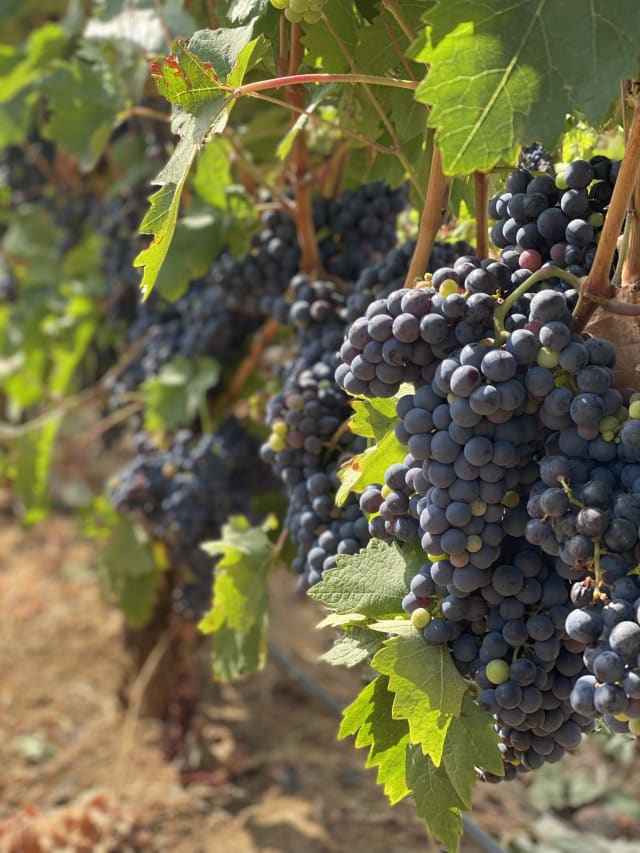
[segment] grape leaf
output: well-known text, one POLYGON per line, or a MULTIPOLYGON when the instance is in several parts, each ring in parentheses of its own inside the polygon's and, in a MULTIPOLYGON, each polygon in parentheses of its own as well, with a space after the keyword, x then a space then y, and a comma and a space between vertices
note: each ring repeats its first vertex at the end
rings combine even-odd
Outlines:
MULTIPOLYGON (((341 49, 323 21, 316 24, 310 25, 305 24, 304 30, 303 43, 305 47, 305 64, 312 66, 316 65, 322 67, 324 71, 336 73, 349 71, 349 63, 346 55, 341 49)), ((324 6, 323 11, 346 50, 351 54, 357 45, 357 21, 353 13, 352 4, 347 0, 328 0, 324 6)))
POLYGON ((60 63, 42 82, 42 92, 46 96, 50 115, 45 131, 47 136, 77 158, 81 166, 86 170, 90 169, 101 155, 112 131, 119 122, 119 116, 127 102, 127 93, 112 85, 103 68, 93 66, 76 59, 72 62, 60 63))
POLYGON ((389 689, 395 693, 393 712, 395 718, 406 719, 409 725, 411 743, 420 745, 425 755, 429 756, 437 767, 442 761, 445 743, 452 719, 461 714, 462 702, 468 686, 453 664, 449 650, 445 645, 429 646, 417 631, 412 637, 399 636, 386 641, 371 663, 375 670, 389 677, 389 689))
POLYGON ((404 460, 408 449, 396 437, 394 429, 390 429, 378 443, 351 458, 341 468, 338 474, 341 484, 337 492, 335 501, 337 506, 342 506, 351 492, 362 493, 369 484, 376 483, 383 483, 386 470, 393 464, 404 460))
POLYGON ((397 421, 396 412, 396 398, 375 398, 371 399, 363 398, 354 400, 352 404, 354 413, 349 422, 350 429, 356 434, 364 437, 373 438, 379 441, 394 427, 397 421))
POLYGON ((255 671, 264 665, 266 654, 266 635, 268 620, 267 574, 274 558, 274 547, 267 535, 266 527, 252 527, 245 517, 234 516, 223 526, 222 539, 203 544, 203 549, 212 556, 222 555, 217 564, 213 588, 213 604, 211 610, 200 622, 198 627, 204 634, 214 634, 214 648, 213 667, 214 677, 224 680, 255 671))
POLYGON ((377 781, 384 786, 385 793, 393 805, 410 793, 407 783, 406 771, 407 765, 407 750, 409 743, 407 724, 403 721, 394 719, 391 712, 392 695, 388 690, 387 678, 379 676, 364 688, 356 699, 343 713, 343 719, 339 732, 339 739, 356 734, 355 746, 359 748, 370 747, 366 763, 367 767, 378 767, 377 781))
POLYGON ((147 430, 161 432, 174 429, 182 425, 187 425, 193 422, 206 398, 207 391, 216 385, 220 376, 220 366, 214 359, 204 356, 192 359, 176 356, 159 370, 157 374, 144 382, 141 387, 145 404, 144 415, 144 425, 147 430))
POLYGON ((382 638, 377 636, 365 628, 355 627, 337 637, 329 650, 322 655, 320 659, 333 665, 340 665, 350 668, 366 661, 378 651, 382 644, 382 638))
POLYGON ((452 785, 444 766, 436 767, 431 760, 423 755, 419 747, 408 748, 407 754, 406 775, 407 783, 413 794, 418 815, 425 820, 429 828, 443 844, 448 853, 456 853, 463 829, 461 811, 464 807, 452 785))
POLYGON ((424 555, 419 547, 391 545, 372 539, 366 548, 355 555, 337 555, 337 567, 325 573, 322 580, 310 589, 308 595, 324 604, 330 609, 342 614, 360 613, 371 618, 393 616, 401 611, 401 601, 409 586, 410 579, 416 574, 422 564, 424 555))
POLYGON ((132 265, 144 267, 141 289, 145 298, 150 294, 167 255, 175 230, 182 192, 189 172, 199 150, 211 133, 222 133, 236 99, 229 93, 241 83, 246 73, 261 57, 265 42, 261 37, 252 40, 253 21, 243 27, 196 32, 189 43, 189 48, 177 42, 174 54, 154 64, 152 70, 159 92, 177 108, 172 125, 172 130, 181 137, 167 165, 152 183, 162 187, 150 197, 151 205, 140 226, 140 232, 154 235, 150 245, 138 254, 132 265))
POLYGON ((448 851, 456 851, 459 838, 462 832, 461 810, 471 808, 471 792, 478 779, 476 768, 483 768, 498 775, 504 775, 504 768, 498 748, 498 735, 493 729, 493 719, 468 697, 464 697, 462 708, 462 713, 452 719, 448 730, 442 762, 437 766, 417 748, 409 750, 407 757, 407 781, 413 792, 418 814, 425 819, 430 829, 440 838, 448 851))
POLYGON ((127 620, 135 627, 143 627, 151 617, 158 587, 164 568, 155 556, 146 535, 123 516, 120 515, 100 556, 99 567, 101 583, 105 593, 116 597, 119 606, 123 611, 127 620))
POLYGON ((498 0, 490 5, 482 0, 438 0, 426 16, 428 24, 425 43, 411 51, 412 58, 430 64, 430 70, 416 92, 416 98, 432 105, 429 124, 437 129, 436 141, 441 149, 446 174, 469 174, 475 170, 488 171, 503 159, 512 162, 520 145, 538 141, 552 149, 561 135, 567 113, 578 110, 593 124, 600 124, 618 93, 620 78, 635 78, 638 67, 637 43, 633 35, 640 30, 640 6, 632 1, 614 3, 598 0, 586 5, 578 0, 559 3, 552 0, 498 0))
POLYGON ((88 21, 83 34, 86 39, 97 40, 112 40, 118 42, 126 41, 134 43, 148 54, 157 54, 166 49, 167 34, 170 38, 188 37, 196 29, 194 18, 184 9, 180 3, 173 0, 162 5, 155 0, 111 0, 96 7, 95 13, 88 21))
POLYGON ((212 263, 223 247, 230 222, 221 211, 207 207, 196 202, 191 205, 189 212, 177 221, 172 241, 156 282, 156 286, 161 295, 170 301, 175 301, 183 295, 192 281, 202 277, 208 272, 212 263))

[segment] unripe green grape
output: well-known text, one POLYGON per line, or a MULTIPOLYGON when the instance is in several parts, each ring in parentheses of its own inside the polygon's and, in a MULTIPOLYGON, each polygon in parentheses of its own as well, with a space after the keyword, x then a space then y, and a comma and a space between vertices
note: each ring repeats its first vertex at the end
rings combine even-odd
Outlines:
POLYGON ((421 630, 427 626, 431 620, 431 614, 424 608, 418 608, 411 613, 411 623, 416 629, 421 630))
POLYGON ((512 509, 517 507, 520 501, 520 497, 518 493, 514 490, 510 490, 505 493, 503 498, 502 503, 505 507, 512 509))
POLYGON ((628 724, 629 732, 635 735, 640 735, 640 719, 631 719, 628 724))
POLYGON ((482 517, 485 513, 487 509, 487 503, 480 498, 475 498, 470 504, 470 508, 473 516, 478 517, 482 517))
POLYGON ((308 0, 289 0, 289 8, 293 11, 299 14, 303 15, 307 13, 309 8, 308 5, 308 0))
POLYGON ((630 418, 635 419, 640 418, 640 400, 635 400, 630 403, 628 412, 630 418))
POLYGON ((272 6, 277 9, 282 11, 288 7, 288 0, 270 0, 272 6))
POLYGON ((547 347, 541 347, 537 356, 537 364, 543 367, 549 368, 549 369, 557 366, 559 362, 559 357, 558 353, 548 349, 547 347))
POLYGON ((445 297, 449 295, 452 295, 458 292, 460 288, 458 283, 452 279, 447 279, 441 283, 439 290, 440 294, 445 297))
POLYGON ((268 440, 268 445, 271 450, 276 453, 284 451, 286 449, 287 445, 285 438, 274 433, 272 433, 268 440))
POLYGON ((312 24, 318 23, 321 19, 322 15, 319 11, 317 12, 309 12, 305 13, 304 18, 305 23, 312 24))
POLYGON ((300 23, 303 17, 302 14, 297 13, 293 11, 289 6, 284 11, 284 15, 286 19, 292 23, 300 23))
POLYGON ((326 3, 326 0, 308 0, 308 7, 310 12, 320 12, 324 7, 326 3))
POLYGON ((432 563, 447 559, 447 555, 443 553, 441 554, 427 554, 427 559, 432 563))
POLYGON ((473 534, 467 538, 466 549, 469 553, 477 553, 483 546, 482 538, 478 535, 473 534))
POLYGON ((486 676, 491 683, 498 685, 505 682, 509 679, 510 669, 509 665, 506 660, 499 659, 495 659, 486 664, 486 676))

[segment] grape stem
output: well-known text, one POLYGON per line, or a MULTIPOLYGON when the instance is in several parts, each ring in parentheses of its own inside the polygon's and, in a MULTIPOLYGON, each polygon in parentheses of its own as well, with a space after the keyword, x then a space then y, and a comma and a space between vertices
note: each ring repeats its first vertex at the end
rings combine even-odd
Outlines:
POLYGON ((427 193, 419 227, 417 242, 405 281, 405 287, 412 288, 424 275, 437 233, 441 226, 447 209, 451 184, 451 179, 444 175, 440 150, 434 146, 431 163, 427 193))
POLYGON ((583 293, 583 299, 591 303, 607 312, 618 316, 635 317, 640 316, 640 304, 636 303, 626 303, 604 297, 594 296, 593 294, 583 293))
MULTIPOLYGON (((250 82, 228 90, 233 98, 237 98, 250 94, 276 88, 298 86, 313 83, 341 83, 371 85, 375 85, 413 90, 417 89, 418 81, 356 73, 325 73, 319 72, 315 73, 298 74, 292 73, 278 77, 250 82)), ((223 89, 228 88, 222 85, 223 89)))
MULTIPOLYGON (((587 294, 607 300, 611 297, 613 289, 610 283, 610 270, 620 233, 628 208, 640 165, 640 106, 635 106, 624 156, 604 223, 593 264, 583 287, 583 296, 587 294)), ((575 314, 576 331, 581 331, 597 307, 597 303, 590 299, 583 299, 579 301, 575 314)))
POLYGON ((505 340, 507 336, 504 329, 504 322, 509 310, 518 299, 530 290, 532 286, 542 281, 552 278, 559 278, 567 282, 580 292, 580 281, 577 277, 563 269, 553 266, 543 266, 529 277, 505 299, 495 312, 494 322, 496 342, 505 340))

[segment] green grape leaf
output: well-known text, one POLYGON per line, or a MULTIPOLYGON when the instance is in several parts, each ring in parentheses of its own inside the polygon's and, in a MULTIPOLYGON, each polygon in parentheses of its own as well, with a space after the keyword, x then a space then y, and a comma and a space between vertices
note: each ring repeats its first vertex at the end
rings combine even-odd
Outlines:
POLYGON ((456 851, 462 830, 461 810, 470 809, 472 790, 478 779, 477 768, 482 768, 498 775, 504 775, 504 768, 498 748, 498 735, 493 729, 493 719, 466 695, 463 701, 461 714, 452 719, 448 731, 442 761, 438 766, 417 747, 409 750, 407 757, 407 781, 413 792, 418 814, 426 821, 430 829, 445 844, 447 851, 456 851))
POLYGON ((89 170, 101 155, 112 131, 120 121, 120 114, 126 105, 127 94, 112 83, 104 69, 76 60, 72 62, 60 63, 42 82, 42 92, 46 96, 50 116, 45 129, 46 136, 77 158, 83 169, 89 170))
POLYGON ((386 634, 392 634, 398 636, 411 637, 415 636, 416 630, 409 619, 405 618, 378 620, 367 625, 368 630, 386 634))
POLYGON ((340 665, 350 668, 364 662, 372 657, 380 648, 382 644, 382 638, 362 627, 353 627, 347 632, 337 637, 329 650, 319 657, 320 659, 333 665, 340 665))
POLYGON ((198 627, 204 634, 214 634, 213 674, 215 678, 222 680, 251 673, 263 667, 266 655, 266 636, 268 621, 268 603, 267 576, 274 559, 274 546, 268 537, 265 527, 252 527, 245 517, 234 516, 224 525, 221 539, 203 544, 203 549, 212 556, 222 555, 216 566, 213 590, 213 604, 211 610, 201 621, 198 627))
POLYGON ((463 829, 461 812, 465 806, 460 800, 443 765, 436 767, 431 760, 423 755, 419 747, 414 747, 407 750, 406 777, 407 783, 413 794, 418 815, 426 822, 430 830, 443 844, 448 853, 456 853, 463 829))
POLYGON ((537 141, 552 149, 561 135, 568 112, 579 111, 593 124, 600 124, 619 93, 619 79, 636 77, 638 68, 637 42, 633 35, 640 30, 640 6, 631 0, 616 3, 596 0, 586 6, 578 0, 560 3, 549 0, 498 0, 490 5, 480 0, 439 0, 426 15, 428 25, 425 43, 411 51, 412 58, 429 64, 430 70, 416 92, 416 99, 432 105, 429 122, 437 130, 436 141, 441 149, 446 174, 469 174, 475 170, 488 171, 501 161, 513 162, 519 146, 537 141))
POLYGON ((370 747, 366 763, 366 767, 378 767, 377 782, 384 786, 384 790, 391 803, 395 804, 411 793, 407 784, 407 750, 409 746, 409 735, 406 721, 394 719, 391 712, 392 708, 393 694, 388 691, 388 683, 386 678, 378 676, 364 688, 356 699, 343 713, 343 718, 339 733, 339 739, 356 734, 355 746, 359 748, 370 747))
POLYGON ((355 434, 369 438, 373 438, 377 441, 381 441, 388 432, 395 427, 397 422, 395 398, 376 398, 370 399, 363 398, 354 400, 352 404, 354 413, 349 422, 349 427, 355 434))
POLYGON ((2 82, 0 89, 0 103, 6 104, 15 99, 17 95, 24 96, 25 89, 40 81, 45 71, 59 58, 65 55, 69 42, 69 34, 56 23, 47 23, 32 32, 23 50, 6 44, 0 46, 0 70, 2 82))
POLYGON ((207 392, 218 384, 220 376, 220 366, 213 358, 203 356, 191 360, 177 356, 161 368, 157 374, 140 385, 145 404, 144 413, 145 430, 162 432, 192 423, 205 401, 207 392))
MULTIPOLYGON (((61 416, 53 412, 40 429, 28 433, 16 442, 17 456, 15 475, 15 490, 25 506, 25 523, 31 524, 41 520, 47 513, 49 502, 49 474, 52 462, 55 443, 61 423, 61 416)), ((78 316, 75 326, 67 330, 66 336, 59 340, 47 341, 46 352, 51 361, 46 380, 46 389, 54 399, 59 399, 69 392, 77 369, 84 357, 95 335, 96 322, 89 312, 89 316, 78 316)), ((74 306, 72 299, 67 308, 70 319, 76 310, 81 311, 82 305, 74 306)), ((34 351, 38 359, 43 351, 42 338, 38 338, 40 347, 34 351)), ((26 378, 21 371, 15 378, 19 382, 26 378)), ((92 304, 88 301, 84 306, 91 312, 92 304)))
POLYGON ((162 296, 170 301, 178 300, 186 291, 191 281, 203 277, 208 271, 213 261, 223 248, 230 221, 221 211, 194 203, 186 214, 177 221, 173 238, 155 285, 162 296))
POLYGON ((175 231, 182 191, 198 152, 211 133, 218 134, 224 130, 236 99, 230 93, 242 83, 245 74, 262 57, 266 41, 261 37, 252 40, 253 21, 243 27, 196 32, 187 47, 178 42, 172 55, 153 64, 152 71, 159 92, 176 107, 172 130, 181 137, 168 163, 152 183, 162 187, 149 198, 151 204, 140 226, 140 232, 153 235, 151 243, 136 256, 134 266, 144 267, 141 289, 145 298, 151 293, 167 255, 175 231))
POLYGON ((351 625, 356 625, 367 621, 367 617, 365 615, 357 613, 350 613, 344 614, 331 612, 321 620, 316 627, 319 629, 327 627, 343 627, 351 625))
POLYGON ((338 475, 341 482, 335 501, 337 506, 342 506, 351 492, 362 493, 368 485, 375 483, 384 484, 384 474, 391 464, 404 461, 407 451, 406 445, 401 444, 397 438, 394 430, 390 429, 378 443, 349 459, 341 468, 338 475))
POLYGON ((232 182, 231 171, 231 159, 232 151, 230 143, 227 139, 217 136, 210 139, 199 153, 193 178, 193 187, 200 197, 211 206, 223 210, 227 208, 227 189, 232 182))
POLYGON ((115 597, 127 620, 135 627, 143 627, 151 617, 158 588, 164 570, 161 561, 156 558, 151 544, 146 535, 123 516, 119 516, 101 553, 99 563, 99 573, 102 587, 105 594, 115 597))
POLYGON ((360 613, 370 618, 381 618, 401 613, 401 601, 409 586, 410 579, 417 573, 423 562, 424 554, 419 547, 391 545, 372 539, 365 549, 354 555, 338 555, 336 567, 323 575, 323 579, 309 590, 309 596, 321 602, 328 608, 342 614, 360 613))
POLYGON ((94 4, 94 13, 87 23, 83 33, 84 38, 97 41, 132 42, 148 54, 157 54, 166 49, 168 35, 171 39, 186 38, 192 34, 196 28, 194 18, 183 8, 179 0, 174 0, 161 4, 154 0, 110 0, 99 5, 94 4))
POLYGON ((395 693, 393 712, 395 718, 408 720, 411 742, 421 746, 424 754, 430 757, 437 767, 441 764, 448 732, 453 718, 461 714, 462 702, 468 686, 454 665, 448 648, 444 645, 430 646, 416 630, 412 636, 398 636, 386 641, 371 663, 375 670, 389 677, 389 689, 395 693))
POLYGON ((219 0, 216 5, 216 13, 221 23, 233 25, 241 24, 252 18, 263 18, 272 8, 269 0, 219 0))

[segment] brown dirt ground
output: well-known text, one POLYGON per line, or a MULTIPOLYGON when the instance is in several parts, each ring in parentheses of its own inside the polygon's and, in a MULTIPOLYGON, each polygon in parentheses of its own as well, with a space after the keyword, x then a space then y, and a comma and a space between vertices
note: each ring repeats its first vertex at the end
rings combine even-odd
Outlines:
MULTIPOLYGON (((58 515, 28 534, 8 521, 0 531, 0 853, 38 853, 45 850, 180 853, 434 853, 441 848, 429 838, 409 801, 390 809, 376 783, 374 771, 363 769, 364 753, 336 740, 337 720, 333 713, 272 661, 261 674, 236 685, 211 688, 196 713, 184 752, 193 772, 166 761, 162 749, 166 733, 161 724, 124 708, 118 697, 128 667, 119 612, 101 600, 94 575, 95 547, 77 539, 74 523, 58 515)), ((322 613, 312 602, 295 599, 289 577, 274 579, 272 644, 341 703, 348 703, 357 693, 360 674, 317 662, 331 636, 314 628, 322 613)), ((477 786, 473 821, 503 842, 532 826, 537 814, 527 797, 527 785, 477 786)), ((475 853, 479 848, 465 839, 461 853, 475 853)))

